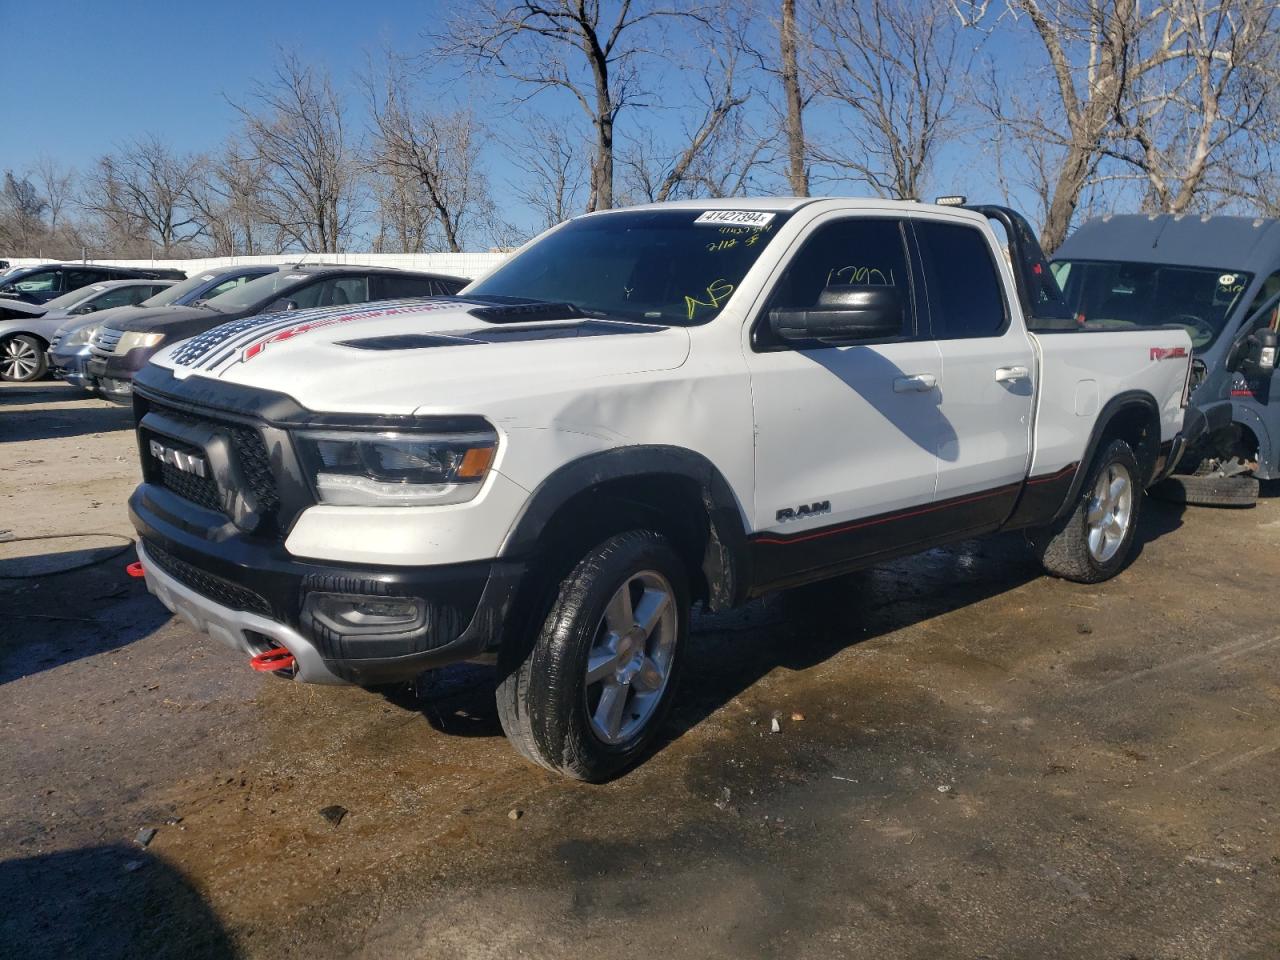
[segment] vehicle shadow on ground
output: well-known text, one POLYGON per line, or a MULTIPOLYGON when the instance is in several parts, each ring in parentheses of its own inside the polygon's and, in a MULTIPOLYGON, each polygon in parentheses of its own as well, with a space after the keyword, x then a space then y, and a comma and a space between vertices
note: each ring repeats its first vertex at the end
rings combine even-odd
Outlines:
POLYGON ((8 411, 0 410, 0 443, 66 438, 134 429, 133 408, 122 406, 96 406, 85 405, 67 409, 8 411))
POLYGON ((239 955, 231 938, 202 896, 180 871, 139 847, 114 844, 8 860, 0 863, 0 954, 32 960, 78 957, 111 960, 129 958, 230 958, 239 955))
MULTIPOLYGON (((658 749, 679 738, 776 668, 799 672, 817 666, 846 649, 1005 593, 1045 575, 1020 532, 953 544, 830 581, 766 596, 740 609, 717 614, 694 613, 692 644, 687 652, 681 688, 658 749)), ((421 712, 433 728, 452 736, 502 736, 493 696, 497 670, 467 664, 434 672, 412 689, 404 687, 382 691, 389 701, 403 709, 421 712)), ((1136 562, 1144 546, 1180 527, 1183 506, 1150 501, 1144 505, 1133 556, 1136 562)))
POLYGON ((170 613, 148 593, 142 580, 129 577, 123 568, 137 557, 131 546, 121 554, 117 545, 0 560, 0 607, 4 612, 4 629, 0 631, 0 685, 121 647, 150 635, 169 619, 170 613), (39 573, 53 565, 63 569, 82 562, 94 565, 65 573, 50 573, 16 580, 13 574, 39 573))

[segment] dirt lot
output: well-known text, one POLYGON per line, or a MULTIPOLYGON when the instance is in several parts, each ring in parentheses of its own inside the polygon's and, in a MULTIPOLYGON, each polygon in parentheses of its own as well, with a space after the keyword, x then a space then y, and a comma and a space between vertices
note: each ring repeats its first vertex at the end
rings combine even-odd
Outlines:
MULTIPOLYGON (((702 617, 668 743, 641 769, 605 788, 563 782, 518 760, 499 735, 487 670, 467 667, 432 678, 414 692, 309 687, 262 677, 176 622, 122 570, 132 551, 77 572, 0 581, 0 949, 2 957, 637 957, 1272 958, 1280 953, 1280 631, 1275 618, 1280 498, 1247 512, 1184 511, 1149 502, 1138 561, 1111 584, 1088 588, 1042 578, 1016 538, 960 544, 824 587, 770 598, 730 616, 702 617), (348 811, 336 825, 320 813, 335 804, 348 811), (135 839, 142 828, 158 830, 145 850, 135 839)), ((122 505, 138 474, 127 412, 47 384, 0 387, 0 527, 18 536, 131 532, 122 505)), ((0 543, 0 574, 28 573, 110 555, 118 541, 100 538, 0 543)))

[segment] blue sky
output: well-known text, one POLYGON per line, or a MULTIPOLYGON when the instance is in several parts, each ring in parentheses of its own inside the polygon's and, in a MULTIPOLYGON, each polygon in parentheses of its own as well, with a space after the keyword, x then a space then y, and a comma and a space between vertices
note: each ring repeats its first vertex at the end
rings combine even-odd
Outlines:
POLYGON ((305 59, 326 63, 338 85, 354 98, 353 76, 364 67, 366 56, 387 46, 410 47, 438 16, 441 5, 420 0, 383 0, 362 4, 331 0, 198 3, 123 1, 42 3, 0 1, 5 53, 0 59, 0 82, 9 132, 0 139, 0 168, 22 169, 41 151, 75 166, 84 166, 121 139, 152 132, 181 149, 199 150, 216 146, 236 122, 226 97, 240 98, 257 79, 267 74, 279 45, 288 45, 305 59))
MULTIPOLYGON (((243 100, 255 81, 266 77, 281 45, 296 51, 303 60, 324 64, 351 106, 359 108, 362 96, 356 77, 367 67, 367 58, 387 49, 421 51, 424 35, 459 5, 429 0, 378 0, 360 5, 338 0, 227 2, 218 5, 128 0, 108 3, 77 0, 57 4, 55 17, 46 5, 0 0, 0 23, 4 23, 5 53, 0 59, 0 80, 8 131, 0 139, 0 170, 24 171, 42 154, 82 170, 120 141, 153 133, 179 151, 214 150, 234 127, 238 117, 226 100, 243 100)), ((967 192, 975 199, 999 199, 991 166, 977 145, 980 133, 961 142, 953 138, 938 161, 931 192, 967 192)), ((656 111, 623 117, 619 137, 640 132, 657 140, 678 133, 675 111, 656 111), (651 126, 638 132, 635 120, 651 126)), ((502 197, 509 182, 520 176, 519 158, 500 144, 486 158, 495 193, 502 197)), ((438 87, 441 103, 474 89, 478 108, 520 114, 493 91, 460 85, 438 87)), ((550 94, 535 100, 536 109, 580 120, 576 107, 550 94)), ((862 193, 857 185, 816 186, 816 192, 862 193)), ((511 221, 526 226, 532 215, 512 208, 503 211, 511 221)), ((1003 57, 1019 56, 1004 43, 1003 57)), ((820 110, 809 123, 821 123, 820 110)))

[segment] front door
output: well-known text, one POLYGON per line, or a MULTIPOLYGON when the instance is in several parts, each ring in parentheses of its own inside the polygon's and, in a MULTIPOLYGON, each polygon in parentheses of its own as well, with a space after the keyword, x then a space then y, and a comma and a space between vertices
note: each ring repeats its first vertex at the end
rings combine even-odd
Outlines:
POLYGON ((920 521, 933 501, 937 474, 937 450, 942 438, 938 388, 942 373, 938 346, 918 333, 915 291, 904 221, 898 216, 836 215, 818 219, 774 286, 755 325, 748 355, 756 430, 756 486, 753 542, 757 584, 802 580, 809 574, 900 547, 921 537, 920 521), (812 308, 827 285, 895 286, 905 306, 901 334, 888 340, 839 346, 783 342, 770 332, 767 313, 774 308, 812 308))

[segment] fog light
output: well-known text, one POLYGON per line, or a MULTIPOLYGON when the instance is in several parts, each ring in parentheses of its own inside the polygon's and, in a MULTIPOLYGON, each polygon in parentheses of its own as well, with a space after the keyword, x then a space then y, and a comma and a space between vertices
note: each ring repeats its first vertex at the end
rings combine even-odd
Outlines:
POLYGON ((339 632, 398 632, 415 629, 422 624, 424 613, 423 601, 418 598, 385 598, 330 594, 313 594, 310 600, 315 614, 339 632))

